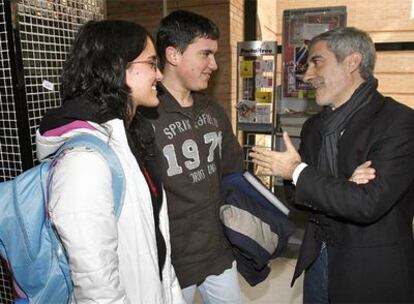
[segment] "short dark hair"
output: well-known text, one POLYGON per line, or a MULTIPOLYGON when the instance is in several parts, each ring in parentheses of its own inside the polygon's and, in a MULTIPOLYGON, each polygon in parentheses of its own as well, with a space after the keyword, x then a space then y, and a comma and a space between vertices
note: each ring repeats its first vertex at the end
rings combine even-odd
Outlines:
POLYGON ((147 30, 141 26, 133 22, 117 20, 106 20, 102 21, 90 21, 81 27, 76 36, 67 60, 63 68, 61 82, 62 103, 70 102, 82 96, 99 107, 99 115, 111 115, 127 121, 131 115, 130 88, 126 85, 125 74, 128 63, 138 57, 145 48, 147 43, 147 39, 151 38, 147 30))
POLYGON ((320 34, 311 39, 309 46, 309 49, 315 44, 320 41, 326 41, 328 49, 333 52, 338 62, 342 62, 346 57, 354 52, 358 52, 361 54, 362 58, 359 70, 361 77, 366 80, 373 76, 376 59, 376 52, 374 43, 367 33, 354 27, 339 27, 320 34))
POLYGON ((189 44, 193 43, 196 38, 206 38, 214 40, 219 40, 219 30, 216 24, 209 19, 205 17, 192 12, 181 10, 177 10, 162 19, 160 23, 156 37, 156 48, 160 63, 161 71, 164 68, 166 59, 165 58, 165 51, 167 47, 172 46, 176 48, 181 52, 185 51, 189 44))

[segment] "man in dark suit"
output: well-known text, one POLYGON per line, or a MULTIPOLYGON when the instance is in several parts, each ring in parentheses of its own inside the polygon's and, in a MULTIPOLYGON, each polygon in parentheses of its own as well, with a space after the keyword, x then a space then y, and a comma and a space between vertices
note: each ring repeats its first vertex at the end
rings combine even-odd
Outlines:
POLYGON ((305 123, 302 132, 299 153, 295 149, 286 132, 283 136, 286 150, 282 152, 270 151, 256 147, 251 154, 255 163, 263 167, 265 172, 292 180, 296 186, 295 202, 311 211, 292 282, 305 270, 304 291, 304 303, 365 302, 386 303, 405 302, 414 303, 414 251, 413 228, 414 200, 414 111, 390 98, 382 96, 377 90, 377 81, 373 76, 375 61, 375 47, 367 33, 354 28, 348 27, 335 29, 321 34, 312 39, 304 80, 312 84, 316 91, 316 102, 325 108, 305 123))

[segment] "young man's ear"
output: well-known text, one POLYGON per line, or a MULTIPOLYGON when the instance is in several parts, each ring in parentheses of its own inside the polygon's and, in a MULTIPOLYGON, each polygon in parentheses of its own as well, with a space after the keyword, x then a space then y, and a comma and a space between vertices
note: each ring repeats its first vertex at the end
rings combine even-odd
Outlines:
POLYGON ((178 49, 172 46, 168 46, 165 50, 166 61, 173 66, 176 66, 178 63, 179 58, 181 54, 178 49))
POLYGON ((347 65, 350 73, 352 73, 357 70, 359 69, 362 60, 362 56, 361 53, 357 52, 354 52, 348 56, 347 65))

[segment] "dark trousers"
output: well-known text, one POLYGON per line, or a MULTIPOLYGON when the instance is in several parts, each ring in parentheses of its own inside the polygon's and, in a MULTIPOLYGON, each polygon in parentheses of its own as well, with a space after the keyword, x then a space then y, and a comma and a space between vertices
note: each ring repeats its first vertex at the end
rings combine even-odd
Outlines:
POLYGON ((303 303, 306 304, 329 304, 328 287, 328 263, 327 248, 325 243, 323 243, 321 249, 320 253, 318 257, 310 267, 306 270, 304 280, 303 303))

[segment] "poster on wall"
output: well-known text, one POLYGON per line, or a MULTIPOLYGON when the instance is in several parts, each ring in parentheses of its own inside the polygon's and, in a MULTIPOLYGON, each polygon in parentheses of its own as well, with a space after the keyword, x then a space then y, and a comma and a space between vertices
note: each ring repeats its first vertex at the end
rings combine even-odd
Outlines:
POLYGON ((309 42, 314 36, 337 27, 346 26, 346 6, 332 7, 303 9, 285 10, 283 14, 283 66, 282 77, 283 97, 306 98, 304 97, 312 98, 314 95, 312 88, 306 83, 303 80, 307 65, 308 49, 309 42))

